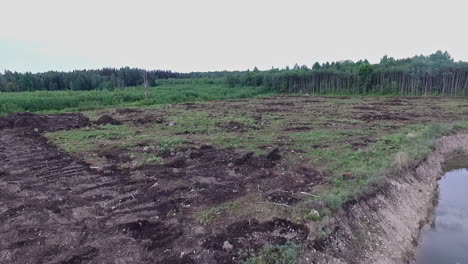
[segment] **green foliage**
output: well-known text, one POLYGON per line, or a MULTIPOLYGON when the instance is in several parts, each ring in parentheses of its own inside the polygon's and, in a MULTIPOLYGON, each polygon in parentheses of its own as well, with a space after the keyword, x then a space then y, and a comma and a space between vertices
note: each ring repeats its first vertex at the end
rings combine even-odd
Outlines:
POLYGON ((61 112, 78 111, 120 106, 148 106, 162 104, 190 102, 198 102, 211 100, 232 99, 275 94, 260 87, 245 87, 233 89, 223 84, 201 84, 193 85, 189 83, 184 84, 164 84, 157 87, 149 88, 148 99, 145 100, 142 87, 131 87, 124 89, 120 89, 113 91, 105 90, 83 91, 44 91, 13 93, 0 93, 0 115, 15 112, 61 112))
POLYGON ((68 152, 75 152, 95 150, 100 148, 99 143, 110 140, 130 140, 134 135, 134 131, 126 126, 121 126, 108 125, 104 126, 91 128, 85 128, 66 131, 62 131, 47 133, 45 136, 54 141, 54 143, 58 145, 68 152))
POLYGON ((302 143, 312 144, 317 143, 323 143, 332 141, 336 138, 340 136, 340 132, 338 131, 326 130, 313 130, 315 131, 305 132, 301 132, 291 135, 291 137, 295 142, 302 143))
POLYGON ((351 95, 355 94, 378 95, 434 95, 457 96, 468 96, 468 62, 455 62, 447 52, 438 51, 428 56, 415 56, 411 58, 397 59, 386 56, 377 64, 370 64, 367 60, 355 62, 349 60, 322 64, 316 63, 310 69, 303 67, 286 68, 282 70, 273 69, 269 71, 259 72, 245 72, 227 76, 227 81, 230 86, 264 86, 280 92, 322 94, 334 94, 351 95))
POLYGON ((246 261, 246 264, 295 264, 297 260, 297 253, 298 247, 293 244, 288 244, 283 246, 277 246, 269 245, 264 247, 258 256, 250 258, 246 261))
POLYGON ((360 88, 361 86, 362 92, 363 94, 367 93, 371 88, 372 82, 372 78, 374 71, 374 69, 372 65, 368 64, 363 64, 359 66, 358 71, 358 84, 360 88))
POLYGON ((321 216, 319 212, 314 210, 311 211, 304 216, 304 219, 307 221, 317 221, 321 219, 321 216))

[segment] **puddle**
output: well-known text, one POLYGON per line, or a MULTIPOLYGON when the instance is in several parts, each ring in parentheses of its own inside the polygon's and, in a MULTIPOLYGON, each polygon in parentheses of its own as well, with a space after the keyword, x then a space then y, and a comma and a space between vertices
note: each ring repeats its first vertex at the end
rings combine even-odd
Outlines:
POLYGON ((439 182, 439 189, 435 212, 433 214, 431 221, 422 228, 421 233, 421 239, 417 248, 414 263, 419 264, 457 264, 468 263, 468 156, 458 156, 446 163, 445 174, 439 182))

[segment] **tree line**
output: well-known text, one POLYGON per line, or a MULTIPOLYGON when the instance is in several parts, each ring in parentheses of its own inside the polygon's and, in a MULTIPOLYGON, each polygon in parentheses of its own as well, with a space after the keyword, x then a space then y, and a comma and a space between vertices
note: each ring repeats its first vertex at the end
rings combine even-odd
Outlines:
POLYGON ((142 69, 125 67, 120 69, 110 68, 105 68, 98 70, 79 70, 71 72, 59 72, 53 71, 33 74, 28 72, 22 73, 7 71, 0 75, 0 92, 31 91, 47 91, 70 90, 90 90, 105 89, 109 90, 131 86, 141 85, 144 81, 145 75, 146 74, 149 85, 155 86, 158 79, 180 78, 180 74, 175 72, 160 70, 146 71, 142 69))
POLYGON ((432 95, 455 96, 468 96, 468 62, 455 62, 448 52, 438 51, 428 56, 421 55, 403 59, 395 59, 391 57, 385 56, 376 64, 370 64, 367 60, 355 62, 349 60, 322 64, 316 63, 310 68, 305 65, 301 66, 296 64, 292 69, 272 69, 268 71, 261 71, 255 70, 250 72, 226 76, 227 83, 231 86, 263 86, 283 92, 294 93, 329 94, 384 94, 407 95, 432 95))
POLYGON ((22 73, 7 71, 0 75, 0 92, 28 91, 45 90, 49 91, 62 90, 76 90, 115 89, 144 84, 146 71, 148 86, 157 86, 160 80, 172 79, 176 81, 183 79, 195 84, 202 82, 206 84, 223 82, 232 87, 247 86, 262 86, 277 91, 291 93, 332 94, 374 94, 419 95, 468 96, 468 62, 455 62, 449 53, 438 51, 428 56, 421 55, 403 59, 395 59, 386 55, 378 63, 372 64, 365 60, 354 62, 350 60, 321 63, 316 62, 310 66, 297 64, 291 68, 287 67, 282 69, 275 68, 265 71, 259 71, 256 67, 251 71, 226 71, 182 73, 160 70, 147 71, 142 69, 125 67, 120 69, 108 68, 97 70, 84 70, 68 72, 22 73))

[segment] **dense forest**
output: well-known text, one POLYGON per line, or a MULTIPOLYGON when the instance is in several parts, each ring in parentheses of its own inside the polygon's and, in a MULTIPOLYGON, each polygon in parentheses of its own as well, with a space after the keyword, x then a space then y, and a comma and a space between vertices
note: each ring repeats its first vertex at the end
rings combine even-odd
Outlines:
POLYGON ((384 55, 379 64, 370 64, 367 60, 355 62, 351 61, 344 61, 328 63, 315 63, 310 69, 306 66, 295 65, 293 69, 274 69, 262 72, 257 70, 250 72, 226 77, 229 86, 264 86, 280 92, 322 94, 384 94, 407 95, 433 95, 456 96, 468 96, 468 62, 457 62, 446 52, 438 51, 428 56, 422 55, 404 59, 395 59, 384 55))
POLYGON ((144 81, 145 71, 149 85, 155 85, 155 80, 160 79, 179 78, 180 74, 169 71, 155 70, 157 71, 146 71, 139 69, 126 67, 121 69, 107 68, 99 70, 84 70, 69 72, 57 72, 53 71, 42 73, 22 73, 7 71, 0 75, 0 91, 6 91, 10 92, 19 91, 46 91, 69 90, 85 90, 108 89, 113 89, 141 85, 144 81))
POLYGON ((63 90, 108 90, 141 85, 145 79, 145 75, 150 86, 158 86, 158 80, 171 79, 199 79, 205 81, 212 79, 224 82, 231 87, 248 86, 262 86, 276 91, 292 93, 333 94, 378 94, 468 96, 468 62, 455 62, 448 52, 438 51, 428 56, 421 55, 410 58, 400 59, 384 56, 378 64, 371 64, 366 59, 355 62, 348 60, 321 64, 317 62, 310 66, 297 64, 292 68, 277 69, 273 68, 267 71, 259 71, 256 67, 252 71, 230 72, 226 71, 181 73, 160 70, 150 71, 127 67, 118 69, 108 68, 97 70, 85 70, 69 72, 21 73, 6 71, 0 75, 0 92, 29 91, 44 90, 48 91, 63 90))

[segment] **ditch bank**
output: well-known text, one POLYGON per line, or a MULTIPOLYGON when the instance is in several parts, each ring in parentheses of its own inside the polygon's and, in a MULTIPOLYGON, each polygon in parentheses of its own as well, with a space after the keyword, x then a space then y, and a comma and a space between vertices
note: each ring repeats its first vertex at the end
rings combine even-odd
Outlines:
POLYGON ((422 161, 418 166, 402 170, 399 174, 389 178, 384 187, 374 194, 348 204, 343 210, 336 215, 336 224, 333 233, 321 241, 316 241, 312 249, 303 253, 299 263, 409 263, 413 261, 416 247, 419 240, 420 231, 435 206, 434 201, 439 180, 443 174, 443 164, 453 153, 461 151, 468 151, 468 134, 466 131, 442 137, 438 141, 435 150, 422 161))

